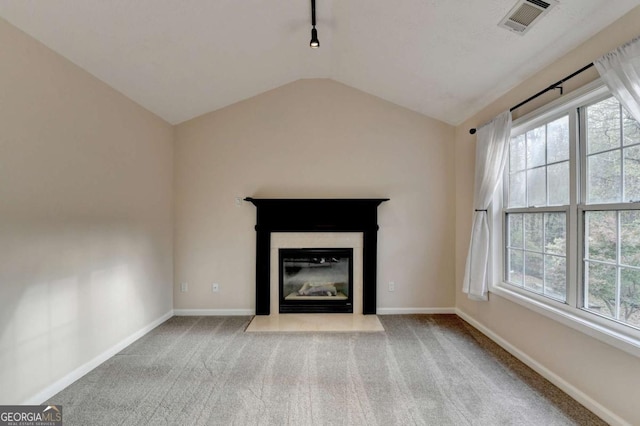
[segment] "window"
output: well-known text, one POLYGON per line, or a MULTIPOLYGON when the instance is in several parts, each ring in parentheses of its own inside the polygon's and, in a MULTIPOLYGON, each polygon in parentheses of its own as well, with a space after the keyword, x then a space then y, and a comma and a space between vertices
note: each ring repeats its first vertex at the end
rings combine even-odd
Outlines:
POLYGON ((588 322, 626 333, 640 343, 640 125, 600 83, 555 103, 514 122, 509 148, 509 157, 503 181, 502 214, 495 216, 502 232, 502 258, 503 281, 494 287, 517 295, 520 299, 573 314, 588 322))
POLYGON ((507 238, 506 250, 507 258, 506 281, 511 284, 562 301, 566 301, 566 211, 569 204, 569 122, 567 114, 511 138, 509 148, 509 160, 506 220, 507 238))
POLYGON ((511 284, 562 301, 566 301, 566 251, 565 247, 566 233, 566 215, 562 213, 507 213, 507 225, 509 230, 507 248, 508 264, 506 281, 511 284))
POLYGON ((611 97, 582 108, 585 117, 586 163, 586 189, 583 219, 584 225, 584 308, 589 311, 620 322, 640 328, 640 210, 633 210, 635 202, 640 201, 640 124, 629 115, 615 98, 611 97))

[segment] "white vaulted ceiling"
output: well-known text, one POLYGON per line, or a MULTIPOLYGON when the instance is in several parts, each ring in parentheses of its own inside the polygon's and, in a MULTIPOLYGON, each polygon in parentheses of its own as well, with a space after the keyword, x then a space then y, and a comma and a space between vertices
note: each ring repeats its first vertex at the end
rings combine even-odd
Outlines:
POLYGON ((500 28, 496 25, 514 5, 516 0, 316 0, 320 49, 310 50, 310 0, 0 0, 0 16, 143 106, 174 124, 223 107, 301 78, 330 78, 426 115, 453 124, 458 124, 522 81, 572 49, 639 4, 640 0, 564 0, 522 37, 500 28))

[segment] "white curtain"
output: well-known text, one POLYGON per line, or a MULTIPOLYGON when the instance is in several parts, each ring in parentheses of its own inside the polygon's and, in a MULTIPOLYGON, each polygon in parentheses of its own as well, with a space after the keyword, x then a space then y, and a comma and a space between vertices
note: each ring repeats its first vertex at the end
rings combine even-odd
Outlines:
POLYGON ((631 114, 638 121, 640 121, 640 36, 630 42, 608 53, 597 60, 594 63, 600 75, 610 90, 620 102, 631 114))
POLYGON ((474 204, 473 222, 470 245, 467 257, 463 289, 470 299, 479 300, 488 300, 488 276, 490 257, 490 232, 487 210, 490 204, 506 163, 512 120, 510 111, 506 111, 496 117, 490 122, 479 128, 477 132, 475 171, 474 204))

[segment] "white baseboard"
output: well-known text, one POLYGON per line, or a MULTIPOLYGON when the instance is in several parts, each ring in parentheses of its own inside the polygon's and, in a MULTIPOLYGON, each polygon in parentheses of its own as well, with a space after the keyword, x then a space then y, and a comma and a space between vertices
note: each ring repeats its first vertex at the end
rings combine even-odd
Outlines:
POLYGON ((452 307, 450 308, 377 308, 376 314, 381 315, 394 315, 417 314, 456 314, 456 309, 452 307))
POLYGON ((36 394, 22 402, 22 405, 39 405, 67 387, 125 348, 173 316, 173 311, 169 311, 163 315, 121 341, 86 363, 82 365, 36 394))
POLYGON ((173 313, 176 316, 250 316, 255 315, 255 311, 252 309, 174 309, 173 313))
POLYGON ((550 370, 520 350, 479 322, 464 312, 456 308, 456 314, 488 337, 504 349, 545 378, 569 395, 598 416, 610 425, 630 426, 630 424, 608 409, 550 370))
MULTIPOLYGON (((255 311, 252 309, 174 309, 174 316, 250 316, 255 315, 255 311)), ((415 314, 456 314, 456 308, 378 308, 375 314, 382 315, 392 315, 415 314)))

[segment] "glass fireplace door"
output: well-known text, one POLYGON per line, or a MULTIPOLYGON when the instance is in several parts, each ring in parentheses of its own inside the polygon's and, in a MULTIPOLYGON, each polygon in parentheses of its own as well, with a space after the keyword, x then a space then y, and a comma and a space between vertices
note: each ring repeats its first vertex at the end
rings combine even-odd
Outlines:
POLYGON ((353 249, 349 248, 323 249, 303 248, 301 249, 280 249, 279 254, 280 274, 279 272, 280 313, 353 313, 353 249))

